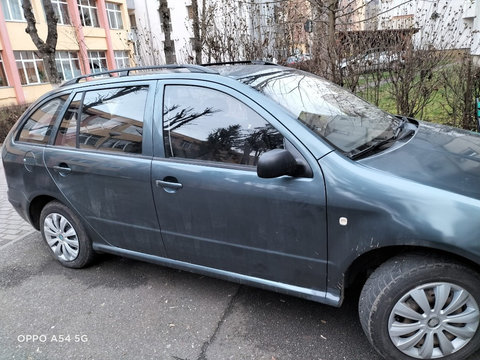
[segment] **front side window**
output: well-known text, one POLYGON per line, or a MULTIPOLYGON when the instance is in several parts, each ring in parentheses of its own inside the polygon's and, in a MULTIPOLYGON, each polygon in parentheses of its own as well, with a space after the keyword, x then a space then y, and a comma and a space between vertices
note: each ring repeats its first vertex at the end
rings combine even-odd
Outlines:
POLYGON ((61 51, 57 51, 55 55, 56 65, 59 76, 64 80, 68 80, 81 75, 80 65, 79 61, 78 54, 74 52, 61 51))
POLYGON ((22 85, 28 85, 46 83, 48 82, 48 79, 45 67, 42 59, 38 56, 36 52, 28 51, 14 51, 16 62, 22 85))
POLYGON ((68 97, 68 95, 64 95, 64 96, 56 98, 45 103, 30 116, 21 129, 18 138, 19 141, 42 144, 47 144, 51 133, 52 128, 57 117, 68 97))
POLYGON ((77 94, 66 112, 59 129, 55 144, 83 149, 139 154, 142 152, 143 119, 148 90, 148 86, 133 86, 121 88, 89 91, 84 94, 77 94))
POLYGON ((0 87, 8 86, 8 80, 6 76, 6 74, 4 70, 4 66, 3 61, 1 54, 0 55, 0 87))
POLYGON ((21 0, 1 0, 1 3, 3 11, 5 18, 6 21, 25 21, 25 20, 22 7, 21 0))
POLYGON ((108 70, 106 56, 105 51, 90 51, 89 50, 88 55, 90 66, 90 68, 93 73, 103 72, 108 70))
POLYGON ((58 20, 58 24, 63 25, 67 25, 71 24, 71 23, 68 11, 68 5, 66 0, 51 0, 52 6, 56 16, 58 20))
POLYGON ((81 21, 83 26, 92 27, 99 27, 98 17, 97 13, 96 0, 78 0, 78 8, 80 15, 81 21))
POLYGON ((253 110, 232 96, 216 90, 193 86, 166 86, 164 96, 163 131, 166 157, 175 157, 255 166, 260 155, 269 150, 277 148, 283 148, 283 136, 271 125, 253 110))
POLYGON ((109 23, 110 29, 123 29, 123 25, 121 9, 120 5, 114 3, 106 2, 106 9, 109 23))

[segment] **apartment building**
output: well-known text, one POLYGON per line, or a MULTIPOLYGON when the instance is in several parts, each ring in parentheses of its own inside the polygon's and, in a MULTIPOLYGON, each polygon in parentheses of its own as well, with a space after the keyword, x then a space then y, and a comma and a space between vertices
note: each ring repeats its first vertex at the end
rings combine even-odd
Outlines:
MULTIPOLYGON (((57 26, 58 36, 56 51, 56 63, 59 74, 64 81, 79 75, 130 66, 132 57, 130 23, 125 0, 51 0, 58 22, 57 26)), ((0 105, 30 103, 53 87, 49 82, 42 59, 38 55, 37 50, 29 35, 25 32, 26 24, 22 8, 22 0, 0 0, 0 105)), ((47 33, 46 17, 41 0, 31 0, 37 28, 41 38, 45 40, 47 33)))
POLYGON ((480 65, 480 0, 420 0, 416 1, 394 0, 381 0, 379 6, 378 29, 415 29, 416 32, 412 42, 416 48, 434 48, 439 50, 464 49, 472 55, 475 63, 480 65))
MULTIPOLYGON (((233 0, 229 1, 215 0, 197 0, 200 26, 203 32, 202 41, 202 62, 235 60, 251 58, 255 47, 255 58, 262 58, 270 60, 288 56, 288 52, 279 44, 284 32, 279 30, 280 17, 286 14, 279 15, 278 2, 267 0, 233 0)), ((165 64, 170 62, 185 63, 192 63, 195 59, 195 52, 192 47, 195 40, 193 26, 195 12, 191 0, 127 0, 128 9, 132 24, 132 33, 135 46, 136 62, 141 65, 165 64), (169 49, 167 55, 165 48, 169 49)), ((305 0, 294 0, 290 3, 305 2, 305 0)), ((303 32, 303 21, 300 25, 303 32)))

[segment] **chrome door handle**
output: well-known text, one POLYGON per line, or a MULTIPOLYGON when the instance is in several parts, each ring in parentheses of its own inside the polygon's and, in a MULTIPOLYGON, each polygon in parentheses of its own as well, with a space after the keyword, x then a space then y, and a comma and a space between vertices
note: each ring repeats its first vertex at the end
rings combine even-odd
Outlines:
POLYGON ((61 164, 57 166, 53 166, 54 171, 58 172, 60 175, 64 175, 64 176, 72 172, 71 168, 66 164, 61 164))
POLYGON ((183 188, 183 184, 179 183, 177 179, 172 177, 167 177, 163 179, 165 180, 156 180, 155 183, 157 187, 162 187, 165 192, 170 193, 174 193, 183 188))
POLYGON ((175 189, 179 189, 183 188, 183 184, 175 182, 172 182, 160 180, 156 180, 156 186, 168 187, 169 188, 175 189))

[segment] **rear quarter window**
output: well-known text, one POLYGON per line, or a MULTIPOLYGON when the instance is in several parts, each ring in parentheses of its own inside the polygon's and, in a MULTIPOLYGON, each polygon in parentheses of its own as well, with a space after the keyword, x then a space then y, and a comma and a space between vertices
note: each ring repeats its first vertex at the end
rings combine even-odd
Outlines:
POLYGON ((142 154, 143 122, 149 86, 139 85, 89 91, 77 94, 71 103, 63 118, 55 141, 55 145, 99 151, 136 154, 142 154))
POLYGON ((32 113, 21 128, 18 134, 17 140, 23 142, 42 144, 47 144, 49 140, 54 123, 67 99, 69 95, 65 95, 60 97, 57 97, 45 103, 32 113))

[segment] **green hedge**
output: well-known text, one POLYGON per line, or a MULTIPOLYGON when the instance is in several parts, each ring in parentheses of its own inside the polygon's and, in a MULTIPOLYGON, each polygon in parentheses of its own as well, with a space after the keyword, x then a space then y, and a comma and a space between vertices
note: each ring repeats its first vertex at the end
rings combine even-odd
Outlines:
POLYGON ((0 107, 0 145, 4 140, 11 128, 21 115, 27 109, 28 105, 14 105, 10 106, 0 107))

